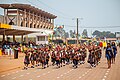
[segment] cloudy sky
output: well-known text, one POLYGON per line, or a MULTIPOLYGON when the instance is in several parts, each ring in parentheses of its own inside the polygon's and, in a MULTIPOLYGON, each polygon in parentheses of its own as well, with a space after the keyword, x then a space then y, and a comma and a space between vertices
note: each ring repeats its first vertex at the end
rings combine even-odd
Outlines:
MULTIPOLYGON (((0 0, 0 4, 9 3, 17 3, 30 4, 36 7, 44 10, 45 11, 55 14, 57 17, 55 21, 55 25, 65 25, 65 30, 68 31, 72 29, 72 30, 76 30, 76 18, 79 18, 79 33, 82 33, 83 29, 87 29, 90 36, 94 30, 107 31, 116 32, 120 32, 120 0, 0 0)), ((0 9, 0 14, 3 15, 3 9, 0 9)))

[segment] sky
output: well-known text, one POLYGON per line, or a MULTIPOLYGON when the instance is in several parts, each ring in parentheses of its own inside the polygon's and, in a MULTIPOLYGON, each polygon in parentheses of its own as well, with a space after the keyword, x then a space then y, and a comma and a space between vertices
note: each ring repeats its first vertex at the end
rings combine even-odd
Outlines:
MULTIPOLYGON (((55 26, 65 25, 64 29, 69 32, 69 30, 76 30, 76 18, 79 18, 79 33, 81 34, 85 28, 86 30, 87 28, 88 34, 90 37, 93 31, 94 32, 95 30, 106 31, 110 31, 114 33, 115 32, 120 32, 120 0, 0 0, 0 4, 11 3, 18 3, 29 4, 36 7, 41 9, 47 12, 53 13, 53 14, 57 16, 57 18, 55 20, 55 26), (110 28, 107 27, 111 26, 110 27, 110 28)), ((2 15, 3 13, 3 9, 0 9, 0 14, 2 15)))

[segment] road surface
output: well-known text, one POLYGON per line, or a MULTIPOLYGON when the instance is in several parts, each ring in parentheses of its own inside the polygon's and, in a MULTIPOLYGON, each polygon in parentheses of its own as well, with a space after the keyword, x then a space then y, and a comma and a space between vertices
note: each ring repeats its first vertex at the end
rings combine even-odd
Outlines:
POLYGON ((72 65, 73 64, 67 65, 58 69, 57 70, 56 66, 50 66, 50 67, 45 69, 41 69, 41 65, 40 67, 33 68, 29 68, 28 70, 17 69, 5 72, 0 73, 0 80, 120 80, 120 53, 119 55, 120 50, 118 50, 118 53, 116 59, 116 63, 111 65, 113 66, 109 69, 107 69, 107 65, 106 60, 104 54, 102 57, 101 62, 97 67, 93 68, 91 68, 89 64, 86 62, 87 63, 80 65, 79 63, 79 67, 76 69, 73 68, 72 65))

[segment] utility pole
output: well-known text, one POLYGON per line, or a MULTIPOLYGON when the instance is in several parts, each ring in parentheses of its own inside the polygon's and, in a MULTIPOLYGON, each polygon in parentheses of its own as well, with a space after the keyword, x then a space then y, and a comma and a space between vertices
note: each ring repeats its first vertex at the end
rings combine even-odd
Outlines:
POLYGON ((79 44, 78 35, 78 24, 79 26, 78 22, 79 24, 79 19, 77 17, 77 35, 76 33, 77 41, 77 46, 79 44))

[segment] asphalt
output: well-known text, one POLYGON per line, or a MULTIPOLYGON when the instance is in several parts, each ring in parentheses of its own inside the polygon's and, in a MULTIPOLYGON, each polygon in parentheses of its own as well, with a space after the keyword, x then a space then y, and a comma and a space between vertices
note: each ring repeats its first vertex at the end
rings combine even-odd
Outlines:
MULTIPOLYGON (((104 52, 101 60, 101 62, 97 67, 93 68, 91 68, 89 64, 88 65, 87 60, 85 64, 79 65, 80 66, 76 69, 73 68, 72 65, 73 64, 67 65, 58 69, 57 70, 56 66, 51 66, 45 69, 41 69, 41 65, 40 67, 30 68, 27 70, 23 70, 23 60, 22 62, 23 58, 25 57, 21 57, 18 61, 22 61, 18 63, 17 64, 17 60, 15 64, 14 60, 15 61, 13 58, 13 62, 14 66, 21 64, 19 65, 22 66, 22 67, 15 69, 2 72, 0 72, 0 80, 120 80, 120 56, 119 52, 120 54, 120 49, 118 49, 118 53, 116 59, 116 63, 111 65, 113 66, 109 69, 107 69, 107 63, 106 59, 104 55, 104 52)), ((0 65, 1 67, 1 62, 0 65)), ((7 60, 9 60, 8 58, 7 60)))

